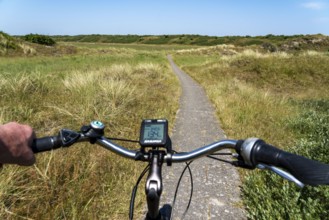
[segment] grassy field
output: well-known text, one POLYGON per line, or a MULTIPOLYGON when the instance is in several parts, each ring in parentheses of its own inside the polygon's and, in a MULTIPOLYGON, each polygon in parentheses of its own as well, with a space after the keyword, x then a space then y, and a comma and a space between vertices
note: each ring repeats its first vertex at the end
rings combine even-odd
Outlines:
POLYGON ((12 37, 5 33, 0 31, 0 56, 4 54, 12 54, 16 55, 23 52, 26 55, 31 55, 42 52, 44 54, 52 54, 57 53, 57 55, 65 53, 76 53, 75 47, 62 47, 57 42, 78 43, 83 43, 82 46, 84 47, 89 44, 89 47, 102 44, 120 44, 120 47, 146 47, 152 50, 163 50, 187 46, 192 47, 204 46, 229 45, 233 45, 241 47, 246 47, 255 46, 269 52, 288 51, 298 52, 305 50, 329 51, 329 36, 319 34, 315 35, 293 35, 289 36, 279 35, 274 35, 270 34, 265 36, 222 36, 180 35, 101 35, 97 34, 91 35, 61 36, 48 36, 32 34, 23 36, 12 37), (26 40, 43 44, 51 42, 50 46, 55 41, 55 47, 50 47, 46 48, 38 47, 34 44, 27 43, 26 40))
POLYGON ((59 42, 59 45, 63 45, 68 46, 83 48, 85 52, 88 48, 89 50, 93 51, 93 49, 107 51, 103 49, 107 46, 111 48, 112 50, 117 48, 121 49, 126 48, 126 49, 145 50, 150 52, 154 51, 156 52, 158 51, 162 51, 167 53, 173 51, 185 49, 191 49, 198 48, 201 46, 180 45, 170 45, 162 44, 164 45, 142 44, 133 44, 135 43, 129 44, 109 43, 97 43, 89 42, 91 43, 79 42, 59 42))
MULTIPOLYGON (((139 49, 116 47, 112 47, 106 44, 102 44, 89 49, 80 45, 74 45, 78 51, 73 55, 36 56, 28 57, 0 57, 0 123, 15 121, 31 125, 36 131, 38 136, 55 135, 62 128, 69 128, 75 130, 95 119, 100 120, 107 125, 106 136, 138 139, 140 122, 144 118, 166 118, 173 124, 178 105, 178 99, 180 91, 178 82, 171 72, 164 53, 139 49)), ((128 209, 131 191, 144 164, 129 161, 99 147, 87 144, 78 144, 68 149, 62 149, 49 153, 37 154, 37 162, 34 167, 25 168, 7 165, 2 170, 0 181, 0 219, 126 219, 128 215, 128 209)), ((138 213, 143 208, 144 192, 141 187, 136 203, 138 213)), ((127 146, 135 149, 139 147, 131 144, 127 146)))
MULTIPOLYGON (((259 137, 276 146, 329 164, 329 85, 329 54, 312 51, 291 54, 285 53, 261 53, 254 50, 232 46, 217 46, 209 48, 178 51, 174 56, 175 60, 183 69, 204 86, 205 90, 215 106, 224 130, 229 138, 241 139, 249 137, 259 137)), ((293 184, 269 172, 260 171, 242 172, 244 202, 250 219, 328 219, 329 189, 325 187, 310 188, 306 186, 302 191, 293 184)))
MULTIPOLYGON (((106 135, 137 139, 141 118, 163 117, 173 122, 177 109, 180 90, 176 77, 172 74, 165 55, 170 52, 181 67, 204 86, 217 111, 217 115, 228 137, 238 139, 256 136, 287 150, 329 163, 329 86, 329 57, 326 37, 320 36, 300 36, 228 37, 216 38, 201 36, 145 36, 139 43, 140 36, 105 38, 108 36, 75 36, 76 42, 57 42, 53 48, 24 42, 0 32, 0 123, 15 121, 28 124, 35 128, 38 136, 54 135, 63 127, 75 130, 95 119, 103 121, 107 126, 106 135), (235 46, 225 45, 206 47, 179 45, 177 44, 209 44, 235 42, 235 46), (123 44, 113 44, 112 40, 118 40, 123 44), (316 51, 304 50, 320 48, 316 51), (298 44, 298 48, 289 48, 298 44)), ((25 168, 7 165, 2 170, 0 181, 0 219, 127 219, 131 190, 141 170, 142 164, 121 158, 101 148, 87 144, 79 144, 71 148, 38 155, 35 167, 25 168)), ((299 189, 292 184, 267 171, 241 172, 244 203, 251 219, 329 219, 329 190, 324 187, 299 189)), ((140 215, 144 199, 144 191, 140 189, 136 204, 140 215)), ((129 144, 132 149, 139 146, 129 144)))
POLYGON ((213 36, 191 35, 99 35, 94 35, 61 36, 50 36, 57 41, 74 42, 104 43, 134 44, 155 45, 188 45, 211 46, 222 44, 231 44, 237 46, 248 46, 255 45, 260 46, 267 50, 273 51, 284 50, 284 51, 291 50, 314 49, 328 51, 329 47, 329 37, 321 34, 315 35, 295 35, 289 36, 279 35, 253 36, 213 36))

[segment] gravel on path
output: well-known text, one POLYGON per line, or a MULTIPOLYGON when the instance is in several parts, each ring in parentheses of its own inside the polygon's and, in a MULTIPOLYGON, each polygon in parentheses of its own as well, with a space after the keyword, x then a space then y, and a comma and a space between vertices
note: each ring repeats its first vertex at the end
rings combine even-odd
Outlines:
MULTIPOLYGON (((183 219, 246 219, 246 215, 242 203, 240 196, 240 179, 236 168, 231 165, 207 158, 202 158, 193 162, 190 166, 192 170, 193 182, 193 198, 189 210, 183 219)), ((173 149, 177 151, 188 151, 212 143, 221 139, 225 139, 225 135, 215 115, 215 111, 201 86, 197 83, 189 76, 177 67, 170 56, 167 56, 173 71, 178 77, 180 81, 182 89, 182 95, 180 98, 180 107, 177 113, 176 120, 173 133, 171 137, 173 149)), ((172 203, 177 183, 181 173, 185 165, 175 163, 171 167, 163 166, 163 191, 161 199, 161 206, 169 207, 172 203)), ((181 219, 189 200, 190 191, 191 187, 189 174, 186 171, 178 191, 175 207, 173 209, 173 219, 181 219)))

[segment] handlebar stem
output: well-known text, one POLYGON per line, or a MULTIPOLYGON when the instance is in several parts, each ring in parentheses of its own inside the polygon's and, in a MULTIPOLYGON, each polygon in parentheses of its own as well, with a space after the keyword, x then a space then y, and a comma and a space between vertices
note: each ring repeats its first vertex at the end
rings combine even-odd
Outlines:
POLYGON ((147 199, 148 211, 148 215, 149 219, 157 219, 159 215, 159 204, 163 186, 162 183, 162 172, 163 156, 163 152, 155 151, 150 153, 151 159, 150 165, 150 170, 146 183, 145 187, 145 191, 147 199))

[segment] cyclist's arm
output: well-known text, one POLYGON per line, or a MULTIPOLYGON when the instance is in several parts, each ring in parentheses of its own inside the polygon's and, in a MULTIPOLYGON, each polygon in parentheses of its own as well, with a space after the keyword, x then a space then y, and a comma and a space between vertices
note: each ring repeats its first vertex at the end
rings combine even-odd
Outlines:
POLYGON ((32 142, 35 137, 33 130, 30 126, 26 125, 19 124, 15 122, 11 122, 0 126, 0 164, 16 164, 24 166, 28 166, 35 163, 35 158, 33 153, 31 149, 32 142))

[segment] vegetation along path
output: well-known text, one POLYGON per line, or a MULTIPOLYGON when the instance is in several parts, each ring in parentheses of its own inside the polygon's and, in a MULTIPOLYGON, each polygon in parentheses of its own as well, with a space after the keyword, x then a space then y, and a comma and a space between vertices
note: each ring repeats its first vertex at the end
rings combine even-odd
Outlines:
MULTIPOLYGON (((194 191, 192 201, 189 210, 184 219, 246 219, 240 198, 240 181, 238 172, 233 166, 208 158, 204 158, 194 161, 190 166, 192 171, 194 191)), ((214 142, 225 137, 215 116, 215 112, 204 91, 193 79, 177 67, 170 56, 167 56, 173 70, 178 77, 180 81, 182 89, 182 95, 180 99, 180 108, 178 112, 172 138, 173 147, 178 151, 188 151, 214 142)), ((185 165, 173 164, 173 166, 168 168, 164 166, 163 176, 164 186, 162 205, 171 204, 173 199, 178 179, 185 165)), ((181 219, 188 204, 191 186, 188 172, 186 173, 179 188, 175 205, 173 209, 173 219, 181 219)))

